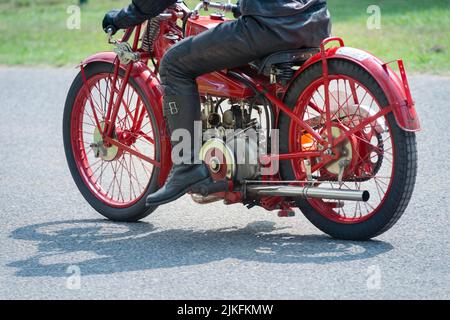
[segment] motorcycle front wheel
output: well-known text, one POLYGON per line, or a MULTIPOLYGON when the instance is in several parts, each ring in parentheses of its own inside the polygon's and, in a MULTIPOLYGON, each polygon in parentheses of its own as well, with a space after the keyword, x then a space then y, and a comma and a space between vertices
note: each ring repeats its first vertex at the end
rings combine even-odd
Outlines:
MULTIPOLYGON (((113 128, 113 139, 133 150, 132 154, 119 146, 109 145, 104 146, 98 123, 103 129, 107 116, 107 108, 111 97, 114 69, 114 65, 109 63, 93 63, 84 67, 85 81, 81 72, 77 75, 70 88, 66 101, 63 118, 63 138, 66 157, 69 168, 76 185, 83 196, 92 207, 101 214, 111 220, 131 222, 140 220, 154 211, 156 207, 147 208, 145 204, 146 196, 158 190, 158 182, 159 168, 144 159, 152 159, 159 162, 160 156, 160 138, 153 109, 143 91, 131 77, 127 84, 113 128)), ((114 103, 117 98, 119 89, 122 84, 124 73, 122 69, 118 75, 117 84, 114 90, 114 103)))

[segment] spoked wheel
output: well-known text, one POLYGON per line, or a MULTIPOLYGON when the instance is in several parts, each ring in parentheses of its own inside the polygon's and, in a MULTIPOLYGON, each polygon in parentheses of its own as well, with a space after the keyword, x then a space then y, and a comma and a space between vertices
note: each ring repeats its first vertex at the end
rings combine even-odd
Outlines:
MULTIPOLYGON (((334 237, 344 239, 363 240, 377 236, 392 227, 404 212, 411 197, 415 182, 417 162, 415 135, 400 129, 391 113, 383 115, 379 112, 388 105, 385 95, 375 80, 361 68, 349 62, 333 60, 329 63, 330 81, 329 86, 332 129, 332 137, 336 138, 355 127, 366 119, 379 113, 379 117, 344 140, 339 147, 340 158, 311 173, 320 187, 359 190, 368 190, 371 196, 368 202, 341 201, 314 199, 297 201, 297 205, 312 223, 326 233, 334 237)), ((297 80, 287 95, 286 103, 322 137, 327 138, 324 85, 321 66, 317 64, 306 70, 297 80)), ((305 132, 285 115, 280 117, 280 144, 281 152, 295 152, 321 149, 312 136, 305 132)), ((281 174, 285 180, 304 180, 307 172, 304 160, 293 160, 281 162, 281 174)), ((312 158, 311 167, 319 164, 321 160, 312 158)))
MULTIPOLYGON (((95 63, 85 67, 85 87, 81 71, 74 81, 70 89, 66 102, 64 114, 63 132, 66 156, 72 175, 81 193, 94 209, 109 219, 120 221, 136 221, 150 214, 155 208, 146 208, 145 203, 146 195, 156 192, 159 171, 157 165, 160 155, 159 136, 152 108, 142 91, 131 78, 125 89, 116 120, 112 128, 112 141, 104 141, 102 134, 106 127, 108 106, 110 99, 113 80, 114 66, 107 63, 95 63)), ((119 72, 116 88, 115 86, 114 103, 117 98, 122 82, 123 73, 119 72)))

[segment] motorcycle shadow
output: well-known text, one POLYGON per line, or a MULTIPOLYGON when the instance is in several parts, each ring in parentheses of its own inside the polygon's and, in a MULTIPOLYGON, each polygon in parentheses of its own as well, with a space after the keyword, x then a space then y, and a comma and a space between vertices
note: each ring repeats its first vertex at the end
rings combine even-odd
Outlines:
POLYGON ((251 223, 243 228, 233 227, 224 229, 202 230, 178 229, 159 229, 148 223, 116 223, 104 220, 67 220, 26 226, 15 230, 10 236, 14 239, 37 242, 37 253, 31 257, 8 264, 9 267, 17 268, 16 275, 23 277, 48 276, 66 277, 76 265, 84 275, 107 274, 163 268, 197 265, 229 259, 281 264, 326 264, 371 258, 387 252, 393 249, 392 245, 379 241, 359 242, 339 241, 323 235, 299 235, 283 232, 284 228, 277 228, 274 222, 260 221, 251 223))

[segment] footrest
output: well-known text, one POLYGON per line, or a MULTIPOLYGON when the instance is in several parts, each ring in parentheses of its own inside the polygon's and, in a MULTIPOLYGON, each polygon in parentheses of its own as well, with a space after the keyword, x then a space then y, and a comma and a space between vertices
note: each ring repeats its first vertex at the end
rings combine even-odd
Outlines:
POLYGON ((214 182, 197 185, 191 188, 190 191, 192 193, 199 194, 205 197, 215 193, 224 192, 228 191, 228 181, 224 180, 220 180, 222 181, 216 181, 214 182))

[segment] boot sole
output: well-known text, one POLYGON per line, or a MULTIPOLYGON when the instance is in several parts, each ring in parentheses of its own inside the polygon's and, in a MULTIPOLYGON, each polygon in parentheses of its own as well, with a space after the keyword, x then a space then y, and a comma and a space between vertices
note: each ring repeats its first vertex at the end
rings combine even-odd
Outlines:
POLYGON ((172 202, 180 198, 188 192, 189 192, 190 189, 193 188, 197 187, 205 183, 211 183, 212 181, 211 177, 208 177, 186 188, 181 192, 170 198, 162 201, 156 202, 146 202, 146 207, 158 206, 172 202))

